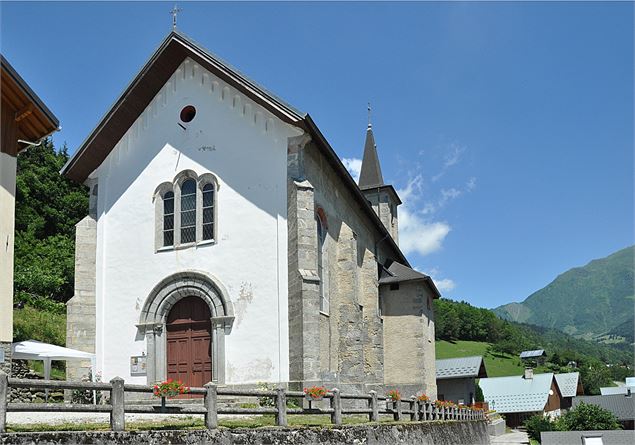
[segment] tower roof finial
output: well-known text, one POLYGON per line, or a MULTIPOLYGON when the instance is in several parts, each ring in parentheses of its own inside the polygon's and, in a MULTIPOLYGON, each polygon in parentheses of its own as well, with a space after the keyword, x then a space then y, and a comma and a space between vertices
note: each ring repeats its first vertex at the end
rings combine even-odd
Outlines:
POLYGON ((176 3, 173 8, 170 12, 170 13, 172 16, 172 29, 175 30, 176 30, 177 24, 177 14, 183 10, 179 8, 178 7, 176 3))
POLYGON ((372 127, 371 120, 371 104, 372 103, 368 102, 368 109, 367 107, 368 113, 368 127, 370 128, 372 127))

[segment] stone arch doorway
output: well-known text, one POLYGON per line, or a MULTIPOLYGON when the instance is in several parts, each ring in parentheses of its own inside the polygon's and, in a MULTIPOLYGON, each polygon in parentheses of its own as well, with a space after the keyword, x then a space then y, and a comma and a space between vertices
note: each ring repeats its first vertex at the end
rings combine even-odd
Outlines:
POLYGON ((225 382, 225 336, 231 333, 234 318, 232 305, 227 292, 221 282, 208 274, 200 272, 182 272, 167 277, 155 286, 146 300, 141 311, 138 327, 138 335, 146 339, 147 361, 147 381, 149 385, 168 378, 168 342, 167 327, 172 310, 181 301, 192 297, 199 301, 195 304, 205 306, 206 310, 205 314, 210 322, 211 376, 213 383, 221 384, 225 382))
POLYGON ((205 301, 196 296, 190 296, 179 300, 171 309, 168 315, 166 324, 167 358, 167 378, 182 381, 185 385, 193 387, 201 387, 208 382, 212 381, 212 356, 211 313, 205 301))

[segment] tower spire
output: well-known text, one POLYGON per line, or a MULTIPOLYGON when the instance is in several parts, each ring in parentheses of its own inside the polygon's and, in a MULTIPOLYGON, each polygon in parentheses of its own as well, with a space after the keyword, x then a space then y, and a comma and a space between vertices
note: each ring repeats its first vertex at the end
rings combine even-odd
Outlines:
POLYGON ((361 170, 358 184, 360 188, 366 188, 385 185, 384 183, 378 156, 370 117, 371 110, 370 103, 368 105, 368 124, 361 170))

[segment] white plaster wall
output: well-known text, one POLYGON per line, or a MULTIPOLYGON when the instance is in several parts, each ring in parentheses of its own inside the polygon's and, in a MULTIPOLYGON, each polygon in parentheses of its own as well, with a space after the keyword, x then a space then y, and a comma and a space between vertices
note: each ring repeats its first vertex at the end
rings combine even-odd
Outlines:
POLYGON ((193 270, 206 272, 221 281, 230 294, 236 317, 231 333, 225 337, 226 384, 288 381, 287 224, 286 174, 287 158, 287 137, 298 135, 299 131, 287 125, 187 58, 98 169, 91 176, 99 183, 96 276, 97 331, 96 338, 97 366, 105 381, 117 375, 130 382, 145 383, 145 377, 130 377, 129 357, 146 352, 146 340, 136 332, 140 310, 153 287, 166 277, 178 272, 193 270), (220 185, 217 195, 217 243, 177 250, 155 252, 155 230, 153 194, 156 187, 187 168, 199 174, 210 172, 217 176, 220 185), (198 114, 185 130, 178 126, 180 110, 186 105, 195 105, 198 114))
POLYGON ((16 158, 4 152, 0 152, 0 342, 12 342, 13 310, 13 282, 14 256, 14 224, 15 202, 16 158))

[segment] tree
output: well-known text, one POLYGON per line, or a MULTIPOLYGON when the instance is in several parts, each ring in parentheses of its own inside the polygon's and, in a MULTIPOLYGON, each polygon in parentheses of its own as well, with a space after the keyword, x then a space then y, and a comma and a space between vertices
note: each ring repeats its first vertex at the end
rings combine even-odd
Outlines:
POLYGON ((609 368, 603 363, 597 360, 580 360, 578 364, 580 373, 580 376, 583 383, 585 395, 596 395, 600 394, 600 387, 611 386, 611 376, 609 368))
POLYGON ((565 431, 579 431, 602 430, 610 430, 621 429, 621 425, 615 415, 609 411, 597 405, 592 404, 588 404, 582 403, 569 411, 556 421, 557 429, 565 431))
POLYGON ((50 299, 65 302, 72 297, 73 291, 74 259, 74 225, 88 213, 88 195, 86 187, 76 184, 59 174, 60 170, 69 158, 66 147, 56 150, 51 141, 47 140, 40 146, 32 147, 19 155, 17 161, 15 227, 15 301, 38 305, 37 300, 50 299))

